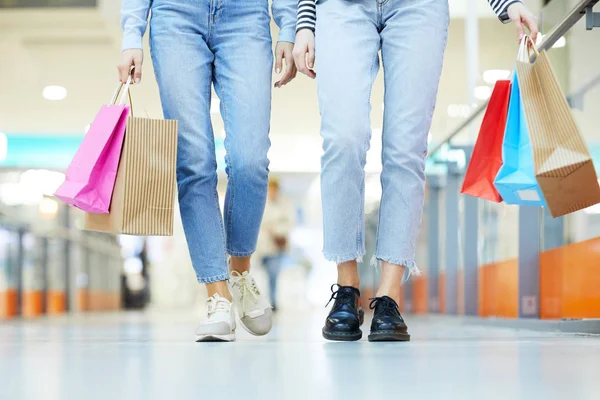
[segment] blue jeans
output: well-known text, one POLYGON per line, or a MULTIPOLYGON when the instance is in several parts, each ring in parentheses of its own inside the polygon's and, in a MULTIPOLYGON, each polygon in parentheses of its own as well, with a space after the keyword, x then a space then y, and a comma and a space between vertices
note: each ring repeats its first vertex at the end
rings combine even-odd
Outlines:
POLYGON ((280 254, 264 257, 263 261, 268 277, 269 282, 270 302, 272 306, 277 307, 277 285, 283 257, 282 252, 280 254))
POLYGON ((199 282, 207 283, 229 279, 226 254, 239 257, 249 256, 254 252, 266 199, 268 176, 268 162, 272 66, 273 62, 270 29, 270 15, 267 1, 154 0, 150 25, 151 52, 165 117, 179 120, 177 171, 180 211, 192 262, 199 282), (221 101, 220 108, 227 135, 225 141, 228 184, 223 218, 220 211, 217 189, 217 165, 210 109, 212 83, 221 101))
POLYGON ((416 244, 421 222, 424 197, 425 176, 424 171, 428 135, 435 104, 447 37, 449 14, 447 0, 320 0, 317 7, 316 46, 318 95, 322 119, 321 130, 324 150, 321 178, 324 232, 324 254, 327 259, 338 263, 351 260, 360 260, 365 253, 364 202, 366 155, 371 137, 370 108, 371 89, 379 68, 379 50, 382 56, 385 82, 381 185, 382 193, 374 259, 407 266, 405 278, 417 270, 415 260, 416 244))

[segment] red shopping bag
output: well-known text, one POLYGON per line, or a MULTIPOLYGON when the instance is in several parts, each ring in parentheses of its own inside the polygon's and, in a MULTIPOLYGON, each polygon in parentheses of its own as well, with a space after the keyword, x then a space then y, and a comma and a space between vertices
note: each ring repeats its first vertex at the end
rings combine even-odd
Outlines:
POLYGON ((507 118, 511 84, 510 80, 498 80, 496 84, 489 102, 465 177, 461 193, 500 203, 502 199, 494 185, 494 181, 499 170, 502 165, 502 148, 507 118))

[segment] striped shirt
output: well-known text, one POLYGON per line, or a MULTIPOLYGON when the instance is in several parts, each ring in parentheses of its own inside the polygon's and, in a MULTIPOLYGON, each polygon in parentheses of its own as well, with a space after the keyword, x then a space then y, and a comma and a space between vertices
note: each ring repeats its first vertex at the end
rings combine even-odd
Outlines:
MULTIPOLYGON (((303 29, 309 29, 315 32, 316 18, 316 0, 298 0, 298 16, 296 28, 296 31, 303 29)), ((509 6, 514 3, 519 3, 523 0, 487 0, 490 5, 499 18, 503 23, 507 23, 510 19, 507 12, 509 6)))

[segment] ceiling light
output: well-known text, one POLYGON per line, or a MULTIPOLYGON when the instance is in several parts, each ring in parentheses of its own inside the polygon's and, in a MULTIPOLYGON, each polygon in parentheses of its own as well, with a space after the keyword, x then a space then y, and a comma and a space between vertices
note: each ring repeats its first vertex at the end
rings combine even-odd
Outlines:
POLYGON ((57 101, 65 99, 67 95, 67 91, 65 87, 52 85, 50 86, 46 86, 43 90, 43 97, 48 100, 57 101))
POLYGON ((507 70, 497 69, 493 69, 489 70, 486 70, 483 74, 483 78, 486 83, 490 84, 494 84, 496 81, 501 80, 507 79, 510 77, 511 71, 507 70))
POLYGON ((492 93, 492 88, 489 86, 477 86, 474 90, 474 95, 476 99, 481 100, 486 100, 490 98, 492 93))

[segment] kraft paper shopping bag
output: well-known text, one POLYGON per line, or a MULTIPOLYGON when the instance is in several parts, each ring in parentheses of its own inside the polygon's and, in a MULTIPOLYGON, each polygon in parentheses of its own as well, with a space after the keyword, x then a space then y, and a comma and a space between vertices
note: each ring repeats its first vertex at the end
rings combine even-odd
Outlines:
POLYGON ((131 108, 123 103, 130 84, 131 77, 127 82, 120 100, 116 105, 118 95, 123 85, 119 84, 109 104, 101 108, 93 122, 67 170, 65 180, 57 190, 55 196, 68 204, 88 212, 101 213, 108 213, 117 173, 127 120, 131 108))
POLYGON ((163 120, 129 117, 126 128, 124 144, 109 214, 101 214, 87 213, 84 224, 84 229, 124 234, 148 236, 152 235, 169 236, 173 234, 173 226, 176 178, 177 136, 177 120, 163 120))
POLYGON ((536 53, 535 61, 530 63, 529 54, 517 63, 517 72, 521 86, 522 99, 533 150, 535 176, 543 193, 552 217, 558 217, 600 203, 600 187, 590 153, 579 130, 547 56, 546 52, 538 53, 528 38, 528 47, 536 53))
POLYGON ((495 85, 481 126, 465 176, 461 193, 496 202, 501 202, 502 198, 494 185, 494 181, 502 164, 502 147, 506 125, 510 93, 510 80, 498 80, 495 85))
POLYGON ((515 72, 512 82, 506 126, 502 150, 502 166, 498 172, 494 184, 500 195, 507 204, 541 206, 545 205, 545 201, 534 174, 533 157, 530 140, 522 104, 518 77, 515 72))

